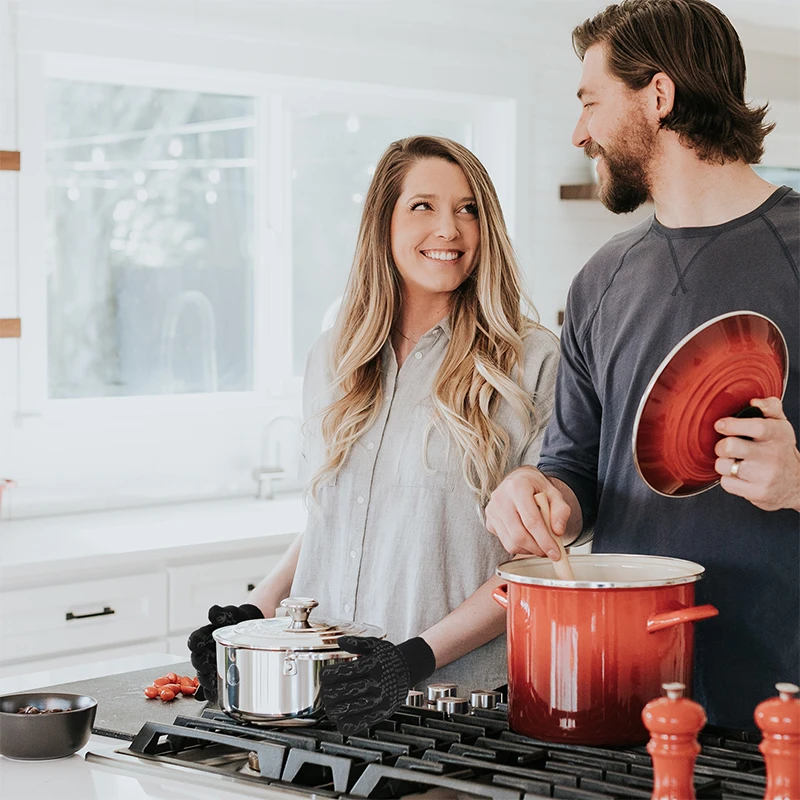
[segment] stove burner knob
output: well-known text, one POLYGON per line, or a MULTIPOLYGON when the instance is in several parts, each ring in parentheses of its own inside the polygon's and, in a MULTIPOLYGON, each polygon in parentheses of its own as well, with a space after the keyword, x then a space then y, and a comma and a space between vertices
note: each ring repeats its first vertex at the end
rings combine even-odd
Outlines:
POLYGON ((473 708, 488 709, 494 709, 502 699, 502 694, 497 691, 476 690, 471 693, 470 698, 470 703, 473 708))
POLYGON ((469 704, 466 698, 452 696, 439 697, 436 701, 436 710, 451 714, 469 714, 469 704))
POLYGON ((441 683, 437 684, 429 684, 427 687, 427 698, 428 702, 431 706, 435 706, 437 700, 442 697, 451 696, 455 696, 457 688, 457 684, 451 683, 441 683))
POLYGON ((415 690, 410 690, 407 694, 405 702, 406 706, 420 707, 424 706, 425 700, 425 696, 423 692, 415 690))

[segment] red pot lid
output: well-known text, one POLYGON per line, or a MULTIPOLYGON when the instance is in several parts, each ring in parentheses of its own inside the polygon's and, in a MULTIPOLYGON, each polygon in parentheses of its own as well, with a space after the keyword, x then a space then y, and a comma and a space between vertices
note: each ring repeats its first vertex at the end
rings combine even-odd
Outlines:
POLYGON ((750 406, 750 399, 774 396, 783 398, 788 374, 788 349, 780 329, 768 318, 753 311, 736 311, 714 318, 695 329, 673 348, 653 375, 641 399, 633 427, 632 445, 634 462, 641 477, 650 488, 663 496, 678 497, 695 495, 716 485, 720 479, 714 468, 716 443, 723 437, 713 429, 715 422, 722 417, 734 416, 750 406))

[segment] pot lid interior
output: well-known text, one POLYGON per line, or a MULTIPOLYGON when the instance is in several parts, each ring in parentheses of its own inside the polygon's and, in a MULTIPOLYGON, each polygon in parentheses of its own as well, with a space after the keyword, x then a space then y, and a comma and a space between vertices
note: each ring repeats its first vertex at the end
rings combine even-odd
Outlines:
POLYGON ((702 577, 705 568, 694 562, 669 557, 622 554, 581 554, 569 556, 576 581, 565 581, 557 578, 552 562, 547 558, 534 557, 514 560, 501 564, 497 569, 497 575, 511 582, 537 585, 566 586, 575 588, 640 588, 694 582, 702 577))
POLYGON ((214 639, 223 644, 260 649, 289 650, 337 649, 337 637, 345 635, 382 637, 386 634, 379 627, 363 623, 310 616, 311 609, 318 604, 312 600, 302 605, 297 599, 290 598, 281 604, 289 609, 289 615, 265 619, 249 620, 213 631, 214 639))

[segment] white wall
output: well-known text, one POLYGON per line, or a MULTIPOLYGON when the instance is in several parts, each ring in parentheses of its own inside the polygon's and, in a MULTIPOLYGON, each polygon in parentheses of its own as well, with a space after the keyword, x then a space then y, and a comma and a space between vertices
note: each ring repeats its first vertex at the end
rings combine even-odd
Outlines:
MULTIPOLYGON (((0 149, 21 149, 24 169, 26 142, 17 140, 15 62, 26 54, 41 52, 90 55, 194 70, 207 68, 507 98, 517 101, 517 172, 511 188, 515 203, 515 243, 543 322, 554 329, 572 276, 606 239, 650 213, 648 209, 617 219, 596 202, 559 201, 559 185, 589 180, 589 163, 569 141, 579 107, 574 95, 581 67, 570 46, 571 27, 607 4, 593 0, 131 0, 0 0, 0 149)), ((110 426, 104 452, 83 453, 81 429, 64 430, 44 421, 17 419, 17 343, 0 340, 0 478, 13 469, 27 486, 71 493, 86 483, 112 493, 119 476, 109 462, 109 452, 132 473, 149 474, 155 492, 161 475, 183 474, 187 484, 214 493, 249 491, 250 471, 258 459, 259 431, 274 410, 244 410, 233 425, 221 427, 199 413, 195 422, 204 435, 175 435, 174 456, 154 463, 151 454, 160 443, 143 417, 120 419, 110 426), (44 463, 35 455, 57 435, 59 450, 44 463), (75 474, 75 462, 106 464, 89 475, 75 474)), ((758 26, 749 21, 738 26, 750 60, 750 88, 758 100, 773 98, 779 125, 767 161, 800 167, 800 105, 798 28, 758 26)), ((16 174, 0 172, 0 316, 17 316, 16 174)), ((731 3, 731 13, 774 9, 781 3, 731 3)))

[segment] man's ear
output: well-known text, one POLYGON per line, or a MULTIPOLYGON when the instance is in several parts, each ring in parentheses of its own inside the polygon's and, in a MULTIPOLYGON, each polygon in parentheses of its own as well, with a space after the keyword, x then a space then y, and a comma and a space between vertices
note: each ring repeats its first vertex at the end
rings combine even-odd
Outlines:
POLYGON ((662 72, 658 72, 652 78, 649 87, 651 91, 655 106, 655 110, 659 118, 662 119, 672 111, 674 105, 675 93, 675 85, 673 81, 669 76, 662 72))

